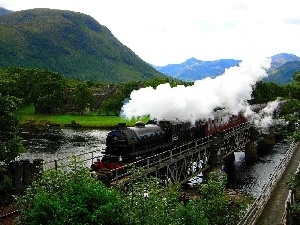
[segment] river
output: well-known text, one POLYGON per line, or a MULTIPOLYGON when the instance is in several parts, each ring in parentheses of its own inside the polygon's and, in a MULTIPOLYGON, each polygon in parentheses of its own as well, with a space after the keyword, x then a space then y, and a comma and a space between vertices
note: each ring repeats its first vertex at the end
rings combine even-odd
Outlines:
MULTIPOLYGON (((21 159, 28 159, 32 161, 34 159, 44 159, 44 161, 52 161, 56 159, 67 158, 76 155, 93 151, 97 152, 96 156, 101 156, 101 152, 105 147, 105 141, 108 130, 75 129, 57 129, 41 127, 34 128, 24 127, 20 135, 23 139, 23 142, 28 151, 19 157, 21 159)), ((245 192, 255 197, 259 195, 264 185, 268 180, 276 166, 278 166, 285 153, 288 149, 290 143, 279 143, 275 145, 273 150, 267 154, 259 155, 259 159, 256 163, 249 164, 245 162, 244 152, 236 152, 234 166, 227 168, 228 180, 229 180, 228 187, 245 192)))
MULTIPOLYGON (((70 158, 75 155, 83 154, 87 157, 91 158, 91 155, 85 153, 92 152, 97 152, 92 156, 101 156, 101 152, 105 147, 105 140, 108 132, 107 130, 85 129, 62 129, 42 127, 23 127, 20 135, 23 140, 23 144, 26 148, 27 152, 22 154, 18 159, 29 159, 31 162, 35 159, 42 159, 46 162, 57 160, 57 159, 70 158)), ((87 163, 91 164, 91 161, 87 163)))

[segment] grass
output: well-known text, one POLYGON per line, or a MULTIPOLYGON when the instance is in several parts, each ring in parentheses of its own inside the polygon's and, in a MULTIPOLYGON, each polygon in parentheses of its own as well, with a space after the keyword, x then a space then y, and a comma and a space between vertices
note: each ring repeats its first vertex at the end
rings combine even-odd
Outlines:
POLYGON ((141 118, 128 120, 128 119, 118 116, 103 116, 97 115, 94 111, 84 115, 58 115, 36 114, 35 111, 34 105, 30 105, 19 108, 15 113, 21 125, 41 125, 39 126, 47 125, 61 127, 71 127, 94 128, 110 128, 119 123, 127 123, 127 125, 132 126, 137 120, 141 120, 145 122, 149 119, 147 118, 141 118))

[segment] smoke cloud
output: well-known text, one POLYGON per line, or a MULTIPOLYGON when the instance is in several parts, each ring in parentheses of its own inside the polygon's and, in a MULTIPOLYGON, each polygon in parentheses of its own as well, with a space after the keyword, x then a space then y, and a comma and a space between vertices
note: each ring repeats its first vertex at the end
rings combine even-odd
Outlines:
MULTIPOLYGON (((245 60, 241 62, 239 66, 229 68, 221 75, 215 78, 206 78, 195 82, 194 85, 186 87, 181 85, 171 88, 170 84, 164 84, 160 85, 155 89, 151 87, 142 88, 131 93, 130 99, 122 108, 122 115, 128 118, 132 118, 151 115, 149 116, 158 120, 172 120, 176 119, 182 121, 189 121, 193 123, 197 120, 201 120, 213 117, 214 109, 218 107, 224 108, 227 113, 238 115, 239 112, 244 112, 249 116, 255 115, 249 111, 249 107, 246 101, 251 99, 252 87, 257 81, 267 76, 266 69, 270 68, 271 58, 264 58, 259 60, 245 60)), ((254 119, 266 124, 268 121, 261 121, 261 115, 254 119)))

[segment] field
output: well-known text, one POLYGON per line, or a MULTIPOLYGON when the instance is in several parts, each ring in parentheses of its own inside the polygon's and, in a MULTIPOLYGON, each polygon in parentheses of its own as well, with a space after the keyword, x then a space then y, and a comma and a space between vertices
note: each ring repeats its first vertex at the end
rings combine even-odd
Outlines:
POLYGON ((129 120, 123 117, 119 116, 105 116, 99 115, 94 112, 90 112, 86 114, 82 115, 74 114, 58 115, 58 114, 53 115, 43 114, 36 114, 33 105, 32 105, 22 107, 15 111, 15 115, 16 115, 21 125, 36 125, 41 126, 46 125, 60 127, 71 127, 94 128, 110 128, 119 123, 127 123, 127 125, 132 126, 137 121, 142 121, 146 122, 149 118, 138 118, 129 120))

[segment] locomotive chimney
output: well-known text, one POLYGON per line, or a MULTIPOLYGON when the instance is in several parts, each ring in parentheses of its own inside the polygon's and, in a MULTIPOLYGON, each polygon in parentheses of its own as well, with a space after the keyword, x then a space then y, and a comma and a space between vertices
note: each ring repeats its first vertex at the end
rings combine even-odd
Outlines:
POLYGON ((118 127, 120 130, 124 130, 127 129, 126 123, 120 123, 119 122, 118 127))

